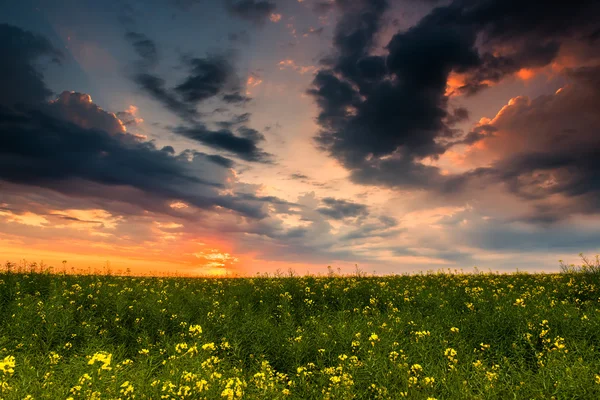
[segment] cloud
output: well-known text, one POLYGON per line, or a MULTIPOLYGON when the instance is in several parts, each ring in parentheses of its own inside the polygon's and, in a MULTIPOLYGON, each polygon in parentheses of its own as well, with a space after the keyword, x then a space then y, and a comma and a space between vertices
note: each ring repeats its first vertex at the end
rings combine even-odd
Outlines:
POLYGON ((182 200, 202 209, 211 209, 218 206, 255 218, 265 216, 260 207, 232 196, 223 196, 218 194, 231 177, 231 162, 223 157, 190 151, 175 155, 170 151, 159 151, 152 142, 145 142, 119 128, 120 121, 114 114, 106 112, 92 103, 88 95, 64 92, 56 101, 40 105, 40 109, 30 108, 11 109, 1 106, 0 111, 0 179, 16 184, 43 187, 80 197, 90 196, 124 201, 139 205, 153 203, 153 209, 164 209, 168 200, 182 200), (132 193, 136 191, 147 194, 143 202, 132 193), (21 165, 17 170, 13 165, 21 165))
POLYGON ((242 19, 258 24, 263 24, 268 19, 269 19, 276 9, 276 5, 271 2, 263 0, 226 0, 226 9, 233 15, 242 19))
MULTIPOLYGON (((225 57, 212 55, 204 58, 190 58, 184 60, 184 66, 188 71, 187 76, 173 88, 166 87, 165 80, 150 72, 143 69, 134 74, 133 79, 138 86, 155 99, 160 102, 168 109, 188 121, 197 119, 199 115, 196 107, 202 102, 230 89, 236 89, 238 84, 234 69, 225 57)), ((229 97, 229 102, 242 102, 244 99, 238 99, 235 94, 224 94, 229 97)))
POLYGON ((329 197, 321 199, 325 206, 323 207, 317 208, 317 211, 324 215, 336 220, 340 220, 345 218, 366 217, 368 213, 367 205, 347 201, 342 199, 337 199, 329 197))
POLYGON ((236 79, 234 70, 229 60, 222 56, 211 55, 204 58, 191 58, 184 61, 189 71, 189 75, 181 83, 174 87, 174 91, 179 94, 184 101, 190 104, 196 104, 216 95, 225 89, 227 85, 236 79))
POLYGON ((130 31, 125 34, 126 39, 130 41, 135 51, 142 60, 146 67, 152 67, 158 64, 158 53, 156 45, 154 42, 144 35, 140 33, 130 31))
POLYGON ((120 111, 116 113, 117 118, 122 122, 124 126, 137 126, 143 123, 143 119, 138 116, 138 108, 132 105, 124 111, 120 111))
POLYGON ((303 36, 306 37, 312 35, 320 36, 323 32, 324 31, 324 27, 314 28, 315 27, 312 27, 308 28, 304 31, 303 36))
POLYGON ((223 95, 222 100, 227 103, 230 104, 243 104, 248 102, 251 101, 251 98, 241 94, 238 92, 233 92, 235 93, 230 93, 223 95))
POLYGON ((122 122, 115 114, 107 112, 95 104, 88 94, 64 91, 60 94, 58 98, 51 100, 46 104, 42 105, 42 109, 46 114, 63 121, 67 121, 77 125, 82 128, 87 129, 96 129, 104 131, 110 134, 122 134, 126 132, 125 126, 122 122))
POLYGON ((573 6, 557 2, 542 8, 534 1, 518 2, 493 0, 474 4, 458 1, 433 9, 415 25, 394 35, 385 47, 384 52, 374 50, 375 41, 383 26, 383 16, 388 7, 387 1, 338 1, 337 5, 343 13, 335 29, 333 54, 322 60, 322 66, 308 91, 315 99, 320 111, 317 120, 321 128, 315 139, 317 145, 336 159, 351 173, 350 178, 356 183, 398 187, 434 189, 438 191, 455 190, 451 186, 463 187, 465 182, 479 179, 490 171, 474 170, 459 176, 445 176, 437 166, 426 164, 425 159, 436 160, 458 142, 474 143, 493 133, 493 128, 482 127, 462 138, 455 125, 469 117, 463 110, 450 110, 447 88, 451 74, 460 74, 464 81, 459 90, 463 92, 473 94, 523 69, 546 66, 558 57, 561 45, 575 38, 590 41, 590 33, 598 29, 598 23, 588 17, 599 11, 598 2, 586 1, 573 6))
POLYGON ((466 160, 488 159, 492 161, 487 174, 490 180, 503 183, 510 191, 525 200, 533 201, 539 208, 528 218, 549 221, 562 219, 573 213, 595 213, 600 211, 600 183, 597 178, 600 174, 600 139, 597 134, 600 129, 600 117, 596 111, 600 106, 600 66, 580 68, 568 71, 569 84, 555 93, 531 99, 524 97, 513 98, 485 127, 491 134, 478 138, 481 146, 471 148, 466 154, 466 160), (552 198, 554 204, 561 204, 560 208, 548 208, 547 200, 552 198))
POLYGON ((251 114, 249 113, 244 113, 242 114, 234 115, 230 120, 224 121, 220 121, 216 123, 219 127, 225 129, 229 129, 233 127, 234 126, 246 123, 249 121, 251 114))
MULTIPOLYGON (((184 79, 172 88, 167 87, 165 80, 150 71, 151 67, 146 63, 137 66, 138 70, 133 76, 133 81, 148 94, 185 121, 187 125, 181 125, 174 128, 173 132, 218 150, 222 150, 248 161, 267 163, 272 163, 272 155, 263 151, 258 147, 258 143, 265 140, 264 136, 255 130, 244 126, 237 128, 238 136, 230 130, 235 126, 249 122, 251 114, 245 113, 234 116, 231 120, 217 122, 220 130, 210 130, 200 119, 200 114, 197 109, 200 104, 219 95, 225 103, 233 105, 241 105, 249 102, 250 98, 240 93, 240 83, 230 59, 222 55, 211 54, 203 58, 197 57, 183 57, 183 67, 188 71, 184 79)), ((250 75, 247 85, 257 85, 262 81, 256 81, 254 77, 250 75)))
POLYGON ((215 149, 222 150, 231 153, 244 160, 249 161, 267 163, 272 163, 272 155, 261 150, 257 144, 265 138, 255 130, 243 126, 237 129, 238 135, 227 129, 221 129, 217 131, 210 130, 202 124, 197 124, 193 126, 180 126, 175 128, 174 132, 181 135, 215 149))
POLYGON ((317 70, 317 66, 310 66, 312 65, 307 66, 297 65, 295 61, 291 59, 287 59, 280 61, 278 64, 279 69, 282 70, 289 68, 303 75, 306 73, 313 73, 317 70))
POLYGON ((42 74, 35 64, 39 59, 46 58, 58 63, 63 57, 62 53, 57 49, 44 37, 8 24, 0 24, 0 57, 3 61, 0 64, 0 105, 11 105, 20 103, 27 104, 37 103, 44 100, 53 93, 45 84, 42 74))
POLYGON ((140 58, 131 77, 134 82, 146 93, 159 102, 168 109, 186 121, 195 121, 199 116, 197 106, 201 103, 220 94, 228 96, 231 103, 242 103, 245 99, 236 97, 236 93, 239 93, 239 80, 230 59, 226 55, 216 54, 209 54, 204 57, 196 57, 184 56, 181 60, 181 66, 186 75, 173 87, 167 87, 165 79, 152 72, 158 63, 158 53, 156 44, 142 33, 129 32, 124 36, 129 41, 140 58))
POLYGON ((134 82, 145 92, 168 109, 185 120, 193 120, 199 116, 199 114, 195 107, 181 100, 177 94, 165 86, 165 80, 153 74, 144 72, 138 72, 133 78, 134 82))
POLYGON ((310 179, 307 175, 299 173, 294 173, 290 175, 291 180, 292 179, 299 180, 308 180, 310 179))

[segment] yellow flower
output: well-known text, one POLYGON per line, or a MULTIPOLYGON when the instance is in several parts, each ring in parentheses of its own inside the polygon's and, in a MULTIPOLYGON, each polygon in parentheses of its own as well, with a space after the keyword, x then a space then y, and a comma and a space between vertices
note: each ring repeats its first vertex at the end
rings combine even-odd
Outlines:
POLYGON ((176 344, 175 349, 177 353, 181 353, 186 350, 188 349, 188 347, 187 343, 183 342, 185 343, 180 343, 176 344))
POLYGON ((412 364, 411 370, 416 374, 422 372, 423 368, 420 364, 414 364, 413 366, 412 364))
POLYGON ((499 374, 494 372, 488 371, 486 372, 486 376, 489 381, 493 381, 493 380, 497 379, 498 375, 499 374))
POLYGON ((525 303, 523 299, 519 298, 518 298, 513 305, 523 307, 525 307, 525 303))
POLYGON ((110 366, 112 359, 112 354, 105 352, 96 352, 91 358, 88 362, 88 365, 92 365, 98 362, 102 363, 101 368, 100 366, 99 370, 111 370, 112 368, 110 366))
POLYGON ((453 333, 457 333, 459 332, 459 328, 455 327, 451 327, 450 330, 453 333))
POLYGON ((128 381, 126 381, 120 386, 121 388, 120 393, 121 393, 125 396, 129 396, 134 397, 132 395, 134 391, 134 388, 132 384, 128 381))
POLYGON ((61 358, 61 356, 57 353, 52 351, 52 352, 49 353, 50 363, 51 365, 55 365, 58 364, 58 363, 61 358))
POLYGON ((202 346, 202 349, 205 350, 215 350, 215 345, 212 341, 211 343, 207 343, 202 346))
POLYGON ((190 325, 189 329, 189 333, 193 336, 199 336, 201 333, 202 335, 202 329, 200 325, 190 325))
POLYGON ((13 356, 6 356, 0 363, 0 371, 5 375, 11 375, 14 373, 14 369, 16 365, 15 357, 13 356))
POLYGON ((455 350, 451 348, 447 348, 444 353, 445 356, 448 357, 455 357, 457 354, 456 350, 455 350))

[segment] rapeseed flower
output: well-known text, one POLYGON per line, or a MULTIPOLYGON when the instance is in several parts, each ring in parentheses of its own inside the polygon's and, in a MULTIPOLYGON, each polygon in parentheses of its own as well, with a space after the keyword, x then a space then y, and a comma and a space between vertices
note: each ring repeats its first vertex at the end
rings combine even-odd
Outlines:
POLYGON ((3 359, 3 361, 0 361, 0 371, 5 375, 11 376, 14 372, 14 369, 16 365, 15 357, 13 356, 8 356, 3 359))

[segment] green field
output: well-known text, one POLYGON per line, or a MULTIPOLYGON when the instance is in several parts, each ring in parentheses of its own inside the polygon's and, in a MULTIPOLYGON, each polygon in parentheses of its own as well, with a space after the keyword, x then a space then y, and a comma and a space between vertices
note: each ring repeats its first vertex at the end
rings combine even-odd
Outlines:
POLYGON ((12 272, 0 272, 0 398, 7 399, 202 399, 560 399, 600 399, 600 275, 596 273, 518 274, 470 274, 434 273, 378 277, 352 276, 263 277, 222 279, 164 278, 12 272))

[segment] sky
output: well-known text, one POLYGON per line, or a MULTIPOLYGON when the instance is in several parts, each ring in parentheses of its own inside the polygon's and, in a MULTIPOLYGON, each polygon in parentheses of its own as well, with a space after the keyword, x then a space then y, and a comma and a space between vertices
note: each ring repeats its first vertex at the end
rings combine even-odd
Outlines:
POLYGON ((23 0, 3 3, 0 19, 0 208, 0 260, 40 262, 60 268, 126 270, 145 274, 232 275, 328 273, 328 265, 336 272, 390 274, 436 270, 558 271, 560 261, 577 262, 579 252, 591 256, 600 253, 600 19, 599 1, 550 2, 540 6, 538 0, 104 0, 23 0))

